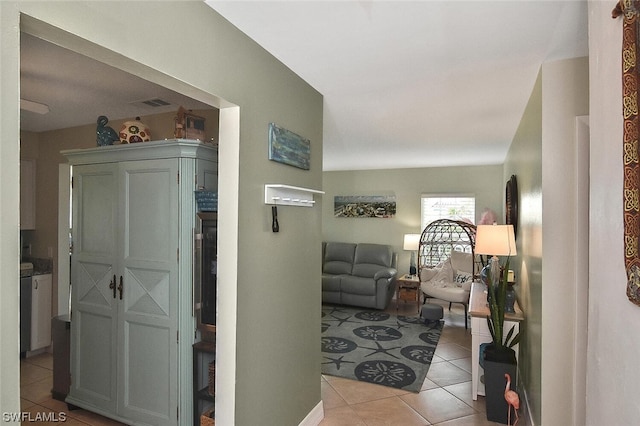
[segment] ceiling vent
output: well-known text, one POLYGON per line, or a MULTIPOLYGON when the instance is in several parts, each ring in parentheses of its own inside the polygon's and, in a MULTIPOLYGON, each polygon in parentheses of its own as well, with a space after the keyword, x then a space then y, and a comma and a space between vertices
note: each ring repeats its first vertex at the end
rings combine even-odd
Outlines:
POLYGON ((171 103, 159 98, 152 98, 154 99, 150 99, 141 101, 134 102, 131 104, 137 105, 155 108, 160 107, 167 106, 171 105, 171 103))

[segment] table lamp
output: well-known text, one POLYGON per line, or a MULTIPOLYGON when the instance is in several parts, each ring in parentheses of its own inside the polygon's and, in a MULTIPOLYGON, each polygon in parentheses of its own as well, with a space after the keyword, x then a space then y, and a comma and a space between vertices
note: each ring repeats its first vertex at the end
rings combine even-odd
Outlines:
POLYGON ((489 276, 489 285, 497 285, 500 279, 500 265, 498 256, 509 256, 517 254, 513 225, 478 225, 476 231, 475 254, 492 255, 489 276))
POLYGON ((419 250, 419 245, 421 234, 405 234, 404 237, 403 249, 411 252, 411 256, 409 274, 414 276, 417 272, 416 266, 415 251, 419 250))

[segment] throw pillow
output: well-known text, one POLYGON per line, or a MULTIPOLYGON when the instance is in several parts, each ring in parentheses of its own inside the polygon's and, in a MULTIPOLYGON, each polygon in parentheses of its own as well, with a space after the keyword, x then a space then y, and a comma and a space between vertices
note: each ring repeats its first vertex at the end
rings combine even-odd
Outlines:
POLYGON ((442 267, 438 272, 431 280, 433 282, 445 283, 446 282, 453 282, 453 269, 449 261, 445 261, 442 266, 442 267))
POLYGON ((472 274, 464 271, 457 271, 456 274, 454 281, 459 284, 465 283, 472 280, 473 276, 472 274))
POLYGON ((425 267, 420 270, 420 281, 423 282, 429 281, 439 272, 439 268, 429 268, 425 267))

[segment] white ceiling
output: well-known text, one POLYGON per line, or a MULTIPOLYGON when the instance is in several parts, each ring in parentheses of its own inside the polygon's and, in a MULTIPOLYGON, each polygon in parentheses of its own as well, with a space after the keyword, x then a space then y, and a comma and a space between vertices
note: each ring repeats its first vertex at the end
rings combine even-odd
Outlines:
POLYGON ((543 62, 588 55, 587 2, 578 0, 550 1, 544 0, 460 1, 225 1, 209 0, 208 4, 324 95, 323 170, 395 168, 502 163, 512 140, 543 62))
MULTIPOLYGON (((324 95, 323 170, 395 168, 502 163, 532 90, 539 68, 543 62, 587 55, 587 5, 585 0, 417 1, 208 1, 209 5, 261 45, 324 95)), ((94 123, 100 114, 112 120, 173 111, 181 105, 188 109, 203 109, 209 106, 119 70, 23 33, 21 41, 21 98, 49 105, 51 111, 45 116, 21 110, 21 129, 37 132, 94 123), (169 106, 156 108, 140 105, 139 101, 158 98, 171 102, 169 106)))

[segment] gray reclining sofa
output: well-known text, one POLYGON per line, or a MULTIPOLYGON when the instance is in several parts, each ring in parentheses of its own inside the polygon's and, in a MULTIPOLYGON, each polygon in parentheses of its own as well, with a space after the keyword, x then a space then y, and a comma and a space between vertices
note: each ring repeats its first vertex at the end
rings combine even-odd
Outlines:
POLYGON ((360 243, 323 242, 322 297, 323 303, 341 304, 380 309, 385 309, 392 298, 395 291, 397 270, 397 256, 388 245, 360 243))

